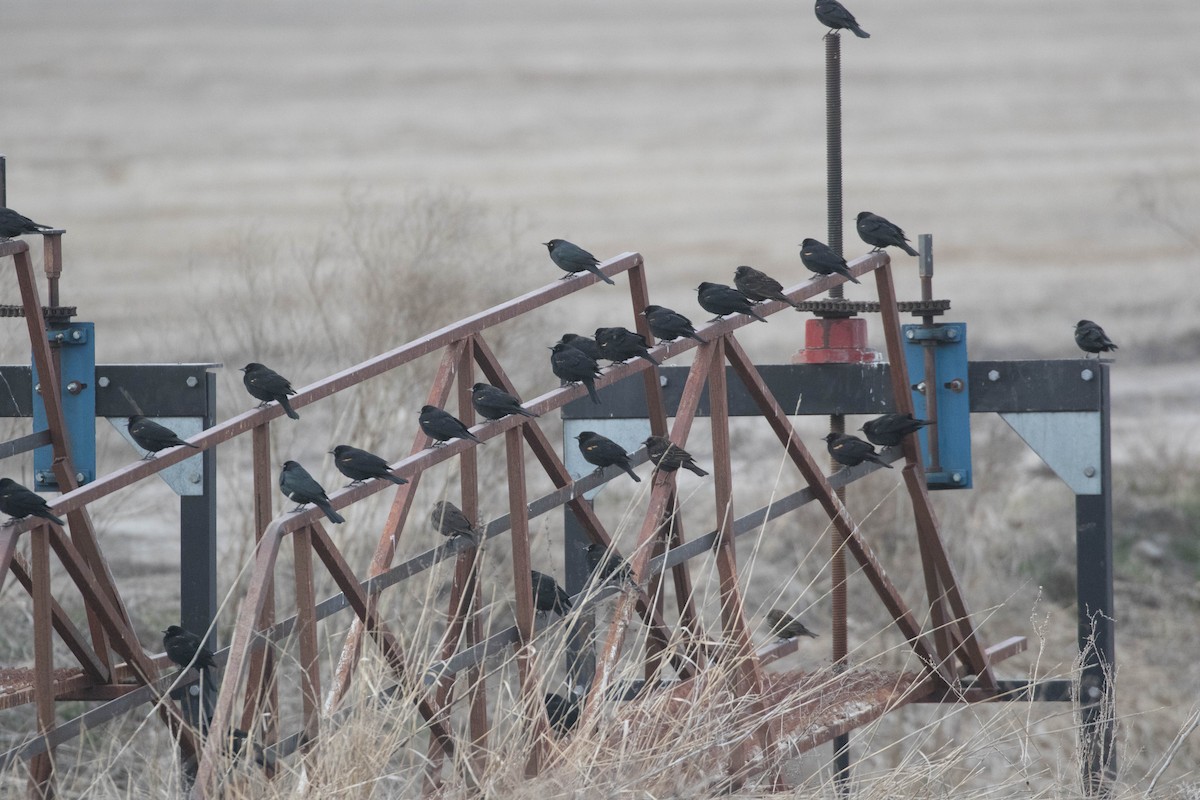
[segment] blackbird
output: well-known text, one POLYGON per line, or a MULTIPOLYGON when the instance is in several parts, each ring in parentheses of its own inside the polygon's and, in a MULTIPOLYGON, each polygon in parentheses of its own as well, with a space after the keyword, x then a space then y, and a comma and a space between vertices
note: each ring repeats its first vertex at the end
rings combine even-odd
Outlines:
POLYGON ((334 458, 335 467, 345 476, 351 479, 351 486, 360 484, 372 478, 380 478, 388 480, 397 485, 405 485, 409 480, 393 475, 386 460, 365 450, 346 445, 337 445, 330 453, 334 458))
POLYGON ((547 716, 552 729, 557 736, 561 737, 573 730, 578 723, 580 712, 579 700, 574 697, 567 698, 555 693, 545 693, 544 700, 547 716))
POLYGON ((881 447, 887 447, 899 445, 905 436, 915 432, 921 428, 934 423, 930 421, 916 419, 910 414, 893 413, 884 415, 865 423, 859 430, 863 431, 870 442, 881 447))
POLYGON ((790 615, 778 609, 767 612, 767 619, 771 626, 771 632, 782 640, 788 640, 803 636, 813 638, 819 638, 817 634, 808 629, 799 618, 790 615))
POLYGON ((550 257, 554 263, 568 274, 564 278, 574 274, 586 271, 592 273, 608 284, 615 286, 615 282, 601 272, 596 266, 600 263, 592 254, 572 243, 561 239, 552 239, 544 244, 548 249, 550 257))
POLYGON ((834 433, 830 433, 824 439, 827 443, 827 449, 830 455, 839 463, 849 467, 856 466, 864 461, 869 461, 891 469, 891 465, 881 459, 869 443, 851 435, 834 433))
POLYGON ((854 17, 838 0, 816 0, 814 10, 816 16, 819 21, 833 30, 844 29, 850 29, 858 38, 870 38, 870 34, 865 31, 859 26, 854 17))
POLYGON ((631 565, 622 559, 615 553, 608 552, 605 547, 599 544, 593 543, 585 546, 585 557, 591 573, 601 582, 605 582, 615 576, 627 581, 632 581, 631 565))
POLYGON ((146 460, 154 458, 157 452, 171 447, 182 446, 199 449, 198 445, 192 444, 183 440, 172 430, 141 415, 133 415, 128 420, 127 429, 131 437, 139 446, 148 452, 141 460, 146 460))
POLYGON ((50 512, 47 503, 44 498, 9 478, 0 478, 0 511, 13 518, 3 524, 7 525, 31 515, 51 521, 60 526, 65 525, 64 521, 50 512))
POLYGON ((435 441, 434 446, 438 446, 453 438, 463 438, 482 444, 481 440, 469 431, 467 427, 461 420, 440 408, 432 405, 423 405, 418 420, 419 426, 423 432, 435 441))
POLYGON ((669 308, 656 305, 648 305, 641 313, 646 319, 651 331, 656 338, 670 342, 683 337, 687 337, 704 344, 703 338, 699 337, 692 323, 689 319, 669 308))
POLYGON ((692 456, 685 450, 666 437, 652 435, 644 441, 651 462, 659 469, 665 472, 676 472, 681 466, 697 475, 703 477, 709 474, 695 463, 692 456))
POLYGON ((319 507, 330 521, 336 524, 344 523, 344 519, 331 505, 324 489, 299 463, 290 460, 285 462, 279 476, 279 483, 281 491, 284 495, 298 504, 293 512, 301 511, 304 504, 311 503, 319 507))
POLYGON ((581 382, 586 386, 588 393, 594 404, 600 405, 601 401, 595 389, 595 378, 599 376, 600 370, 597 362, 581 350, 559 341, 551 349, 551 367, 554 374, 562 380, 570 383, 581 382))
POLYGON ((853 283, 861 283, 849 271, 846 261, 827 245, 812 238, 805 238, 802 243, 800 256, 803 264, 812 272, 823 275, 840 274, 846 276, 853 283))
POLYGON ((707 282, 702 282, 698 287, 698 303, 705 310, 716 315, 711 321, 716 321, 728 314, 739 313, 746 314, 760 321, 768 321, 753 310, 753 301, 740 291, 729 286, 707 282))
POLYGON ((603 357, 614 363, 620 363, 636 356, 648 361, 658 367, 660 363, 648 353, 648 344, 642 335, 620 326, 614 327, 601 327, 596 329, 594 339, 603 357))
POLYGON ((1075 341, 1079 348, 1089 354, 1094 353, 1098 355, 1103 352, 1114 351, 1118 349, 1117 345, 1111 341, 1100 326, 1089 320, 1079 320, 1075 327, 1075 341))
POLYGON ((244 374, 243 381, 248 392, 254 397, 262 401, 258 407, 262 407, 272 400, 277 401, 284 409, 287 416, 293 419, 299 419, 298 415, 291 407, 287 396, 297 394, 287 379, 270 369, 259 363, 251 362, 241 369, 244 374))
POLYGON ((599 347, 592 338, 573 333, 566 333, 560 338, 559 342, 579 350, 594 360, 599 361, 602 357, 599 347))
POLYGON ((566 591, 550 576, 531 569, 532 590, 535 607, 538 611, 549 612, 554 612, 564 617, 572 606, 570 598, 566 591))
POLYGON ((858 213, 856 220, 856 225, 859 236, 866 243, 873 246, 874 250, 880 250, 888 246, 899 247, 911 256, 917 256, 918 252, 911 247, 903 230, 889 220, 868 211, 858 213))
POLYGON ((583 431, 576 437, 579 448, 585 460, 601 469, 612 466, 617 465, 637 483, 641 480, 630 467, 629 455, 620 445, 608 438, 591 431, 583 431))
POLYGON ((28 233, 37 233, 43 230, 49 230, 53 227, 39 224, 11 209, 6 207, 0 207, 0 240, 7 240, 28 233))
POLYGON ((736 268, 734 276, 734 281, 736 288, 752 300, 759 301, 776 300, 784 302, 798 309, 798 303, 787 297, 783 292, 782 284, 764 273, 752 267, 743 265, 736 268))
POLYGON ((449 501, 438 501, 434 506, 430 516, 431 523, 436 531, 446 537, 463 536, 474 537, 476 533, 475 529, 465 515, 456 505, 449 501))
POLYGON ((490 420, 499 420, 506 416, 514 414, 527 417, 538 417, 538 415, 523 408, 518 398, 494 386, 483 383, 477 383, 472 386, 472 404, 477 412, 482 416, 490 420))
POLYGON ((177 625, 171 625, 163 631, 163 645, 168 658, 174 663, 185 669, 192 667, 203 674, 207 685, 211 688, 215 688, 214 680, 209 670, 216 670, 217 666, 212 651, 204 646, 200 637, 177 625))

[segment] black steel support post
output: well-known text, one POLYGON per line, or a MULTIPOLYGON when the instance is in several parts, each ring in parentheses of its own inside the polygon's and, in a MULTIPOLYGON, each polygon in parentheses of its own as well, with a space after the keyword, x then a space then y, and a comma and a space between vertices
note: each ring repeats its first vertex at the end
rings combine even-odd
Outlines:
POLYGON ((1077 582, 1078 643, 1082 659, 1079 699, 1082 717, 1080 730, 1084 792, 1090 795, 1107 796, 1116 774, 1116 756, 1114 751, 1115 695, 1112 679, 1115 666, 1115 624, 1113 564, 1112 493, 1110 434, 1109 364, 1097 363, 1095 367, 1100 389, 1101 489, 1100 494, 1076 495, 1077 582))
MULTIPOLYGON (((217 615, 217 546, 216 523, 217 516, 216 449, 211 447, 202 454, 202 494, 180 497, 180 623, 185 629, 196 632, 209 631, 217 615)), ((191 685, 182 706, 183 711, 190 724, 207 727, 215 700, 216 674, 209 680, 191 685)), ((216 374, 207 371, 204 375, 205 405, 202 425, 206 429, 216 425, 216 374)), ((219 649, 215 628, 209 632, 206 643, 213 651, 219 649)))
MULTIPOLYGON (((843 251, 842 152, 840 36, 832 31, 824 37, 826 70, 827 198, 828 245, 840 256, 843 251)), ((833 658, 835 666, 844 668, 848 647, 845 627, 843 623, 846 604, 845 557, 840 534, 832 527, 833 547, 831 567, 833 599, 834 606, 840 606, 843 616, 834 613, 835 629, 833 633, 833 658)), ((840 791, 848 792, 850 773, 849 734, 840 734, 833 739, 835 778, 840 791)), ((844 416, 835 415, 830 420, 831 432, 845 432, 844 416)), ((840 284, 829 291, 830 299, 844 298, 844 288, 840 284)), ((838 490, 839 497, 844 500, 844 490, 838 490)))

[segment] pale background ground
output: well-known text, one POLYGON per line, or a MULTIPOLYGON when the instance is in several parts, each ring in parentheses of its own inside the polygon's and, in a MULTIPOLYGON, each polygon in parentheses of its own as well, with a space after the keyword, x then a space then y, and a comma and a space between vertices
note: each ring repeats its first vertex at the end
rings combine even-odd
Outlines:
MULTIPOLYGON (((447 298, 431 319, 446 321, 559 275, 538 242, 568 237, 604 258, 629 249, 645 254, 656 299, 701 320, 691 289, 701 280, 729 281, 736 264, 753 263, 789 285, 806 277, 795 246, 805 235, 825 239, 823 35, 806 2, 522 3, 8 3, 0 12, 0 56, 8 86, 0 123, 0 151, 8 156, 8 203, 38 221, 67 227, 64 299, 98 324, 100 361, 222 361, 240 367, 246 353, 219 351, 208 331, 259 247, 286 261, 330 242, 343 247, 352 209, 369 206, 377 218, 426 193, 462 193, 520 235, 500 263, 489 248, 470 268, 489 289, 447 298)), ((847 254, 860 252, 852 215, 866 207, 936 241, 936 295, 954 300, 950 319, 968 321, 974 357, 1074 357, 1071 327, 1080 316, 1098 320, 1122 346, 1114 375, 1116 452, 1123 461, 1142 464, 1151 446, 1191 468, 1198 433, 1196 358, 1200 351, 1200 82, 1200 6, 1193 2, 858 2, 851 6, 873 38, 843 40, 847 254)), ((286 370, 298 385, 315 379, 344 354, 302 323, 281 324, 313 357, 286 370)), ((785 360, 800 344, 801 325, 780 319, 741 337, 761 361, 785 360)), ((581 332, 612 319, 597 288, 574 306, 581 332)), ((245 408, 236 371, 226 369, 220 389, 226 414, 245 408)), ((358 357, 403 342, 378 325, 352 351, 358 357)), ((175 548, 147 548, 138 571, 161 572, 175 548)), ((916 295, 915 261, 899 257, 901 295, 916 295)), ((22 332, 14 326, 2 343, 7 362, 23 359, 22 332)), ((272 288, 271 315, 286 315, 288 289, 272 288)), ((352 321, 355 307, 330 311, 352 321)))

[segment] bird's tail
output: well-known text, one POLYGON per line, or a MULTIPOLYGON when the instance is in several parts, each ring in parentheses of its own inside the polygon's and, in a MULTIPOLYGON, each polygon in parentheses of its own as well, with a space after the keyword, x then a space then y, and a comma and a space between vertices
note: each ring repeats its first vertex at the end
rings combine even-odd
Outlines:
POLYGON ((340 524, 345 522, 345 519, 330 505, 328 501, 321 501, 316 503, 316 504, 330 521, 336 524, 340 524))
POLYGON ((705 340, 699 336, 696 332, 692 332, 687 334, 688 337, 702 344, 705 343, 705 340))
POLYGON ((186 441, 179 442, 184 446, 189 447, 195 449, 200 449, 200 446, 186 441))
POLYGON ((483 441, 481 440, 475 435, 469 431, 466 431, 464 435, 468 439, 478 444, 483 444, 483 441))
POLYGON ((862 38, 870 38, 870 34, 855 24, 851 29, 857 37, 862 38))
POLYGON ((622 464, 621 467, 635 482, 640 482, 640 479, 634 471, 628 465, 622 464))
POLYGON ((836 270, 841 274, 848 278, 849 281, 856 284, 862 284, 854 275, 850 273, 848 269, 843 268, 836 270))
POLYGON ((910 256, 914 256, 914 257, 919 255, 918 251, 914 249, 906 242, 902 242, 900 245, 903 250, 910 256))
POLYGON ((201 670, 203 674, 206 687, 214 692, 218 691, 218 686, 214 674, 216 671, 216 667, 206 667, 201 670))
POLYGON ((660 366, 660 362, 653 357, 648 353, 638 353, 639 357, 643 358, 651 363, 656 366, 660 366))
POLYGON ((291 419, 298 420, 299 416, 292 408, 289 401, 286 396, 279 397, 279 402, 285 411, 286 415, 291 419))
POLYGON ((589 272, 590 271, 606 283, 610 285, 615 285, 615 282, 599 270, 598 267, 593 266, 589 268, 589 272))
POLYGON ((884 467, 889 469, 893 469, 892 465, 876 455, 877 456, 868 456, 867 460, 880 465, 884 467))
POLYGON ((746 313, 751 316, 758 321, 767 322, 767 320, 756 312, 753 308, 749 308, 746 313))
POLYGON ((704 477, 710 474, 691 461, 686 461, 682 466, 700 477, 704 477))
POLYGON ((32 512, 33 515, 53 522, 61 527, 65 526, 65 521, 46 510, 32 512))
POLYGON ((399 477, 395 475, 390 472, 387 472, 384 477, 385 477, 389 480, 396 485, 403 485, 409 482, 407 479, 399 477))
POLYGON ((522 416, 533 418, 541 416, 528 410, 523 407, 518 406, 515 412, 516 413, 522 416))
POLYGON ((583 381, 587 389, 589 396, 594 404, 600 405, 601 401, 595 388, 594 380, 590 379, 583 381))

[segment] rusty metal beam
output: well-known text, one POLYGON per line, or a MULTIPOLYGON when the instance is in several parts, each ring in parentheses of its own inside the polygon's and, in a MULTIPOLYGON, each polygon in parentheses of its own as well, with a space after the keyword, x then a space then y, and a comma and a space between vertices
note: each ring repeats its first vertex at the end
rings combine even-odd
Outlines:
MULTIPOLYGON (((52 620, 49 551, 50 524, 48 523, 32 532, 32 582, 34 657, 34 686, 38 733, 44 736, 52 732, 55 726, 54 665, 51 628, 52 620)), ((53 750, 34 756, 30 764, 29 793, 31 797, 48 799, 55 796, 53 750)))
POLYGON ((310 529, 305 528, 293 534, 295 597, 297 612, 297 625, 296 630, 300 654, 302 711, 303 715, 303 735, 308 744, 315 744, 320 732, 321 689, 319 646, 317 632, 311 536, 310 529))
MULTIPOLYGON (((108 683, 111 670, 101 663, 69 616, 57 601, 52 596, 50 600, 54 628, 72 653, 78 660, 85 673, 94 683, 108 683)), ((28 566, 20 553, 14 555, 11 566, 12 572, 19 582, 32 597, 34 591, 34 583, 28 566)))
MULTIPOLYGON (((259 719, 264 720, 261 739, 268 744, 274 741, 277 728, 279 703, 274 650, 270 648, 256 647, 251 653, 248 681, 239 728, 253 732, 259 719)), ((260 543, 272 520, 272 499, 277 480, 271 463, 270 426, 265 423, 252 428, 253 519, 256 544, 260 543)), ((266 582, 259 620, 255 623, 255 630, 270 629, 275 617, 275 599, 274 574, 272 570, 263 577, 266 582)))

